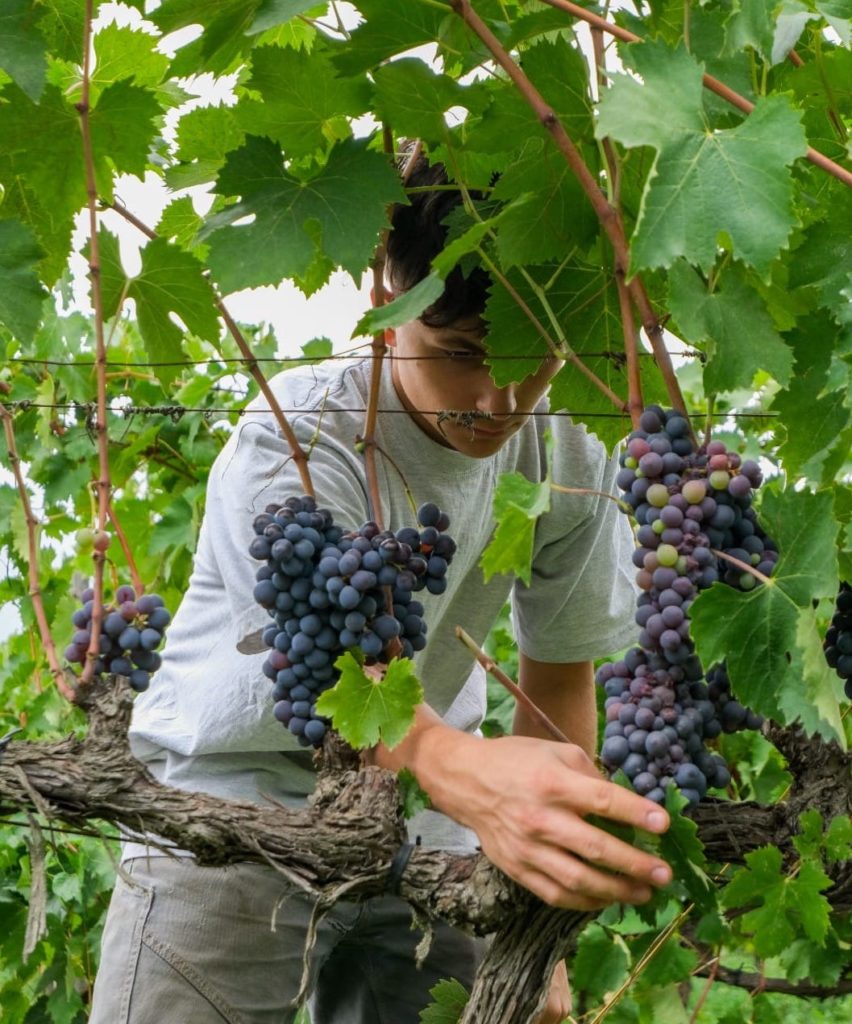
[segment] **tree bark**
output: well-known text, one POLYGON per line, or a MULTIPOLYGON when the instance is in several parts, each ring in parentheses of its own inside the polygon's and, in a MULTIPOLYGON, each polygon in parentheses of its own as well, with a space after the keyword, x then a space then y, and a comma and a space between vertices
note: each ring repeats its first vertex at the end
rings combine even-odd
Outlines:
MULTIPOLYGON (((407 837, 394 774, 361 764, 359 755, 332 736, 325 746, 316 788, 303 809, 264 806, 166 787, 157 782, 131 754, 126 735, 133 701, 124 682, 111 680, 95 683, 80 701, 91 722, 87 737, 48 742, 9 741, 0 751, 0 806, 76 824, 100 819, 140 833, 153 834, 193 853, 200 865, 221 865, 239 861, 268 862, 300 889, 331 901, 345 888, 346 899, 360 900, 386 892, 392 861, 407 837)), ((591 915, 547 907, 492 866, 482 854, 459 855, 437 850, 414 848, 396 889, 425 919, 439 919, 476 935, 495 934, 475 982, 462 1024, 529 1024, 544 998, 543 979, 549 979, 558 960, 568 954, 591 915)), ((786 803, 768 807, 746 802, 707 801, 691 812, 710 861, 740 863, 749 852, 771 842, 791 858, 800 812, 815 806, 826 818, 849 812, 852 801, 849 754, 790 730, 775 730, 771 737, 788 759, 797 780, 786 803)), ((852 866, 838 865, 828 899, 837 911, 852 909, 852 866)))

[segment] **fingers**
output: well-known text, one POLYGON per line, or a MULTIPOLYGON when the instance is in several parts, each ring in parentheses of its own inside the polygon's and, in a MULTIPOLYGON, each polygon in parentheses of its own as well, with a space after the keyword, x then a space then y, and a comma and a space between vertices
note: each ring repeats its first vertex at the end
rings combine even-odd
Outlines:
POLYGON ((643 881, 608 872, 585 862, 554 846, 539 844, 534 851, 535 861, 529 866, 532 873, 549 879, 548 897, 540 896, 551 905, 576 909, 596 909, 615 902, 634 903, 643 903, 650 899, 652 892, 651 886, 643 881), (596 904, 588 907, 577 905, 580 899, 596 904))
POLYGON ((611 901, 595 899, 581 892, 568 889, 559 881, 547 874, 531 868, 528 868, 513 876, 518 883, 531 892, 546 904, 563 909, 592 912, 604 909, 611 901))
POLYGON ((665 886, 672 880, 672 869, 662 859, 638 849, 582 820, 571 828, 571 849, 586 861, 625 876, 634 885, 649 886, 665 886))
POLYGON ((578 764, 571 763, 572 769, 589 777, 578 780, 569 776, 559 781, 564 801, 577 813, 583 815, 593 814, 655 833, 661 833, 668 829, 670 822, 667 812, 657 804, 623 787, 605 780, 592 768, 591 774, 578 764))

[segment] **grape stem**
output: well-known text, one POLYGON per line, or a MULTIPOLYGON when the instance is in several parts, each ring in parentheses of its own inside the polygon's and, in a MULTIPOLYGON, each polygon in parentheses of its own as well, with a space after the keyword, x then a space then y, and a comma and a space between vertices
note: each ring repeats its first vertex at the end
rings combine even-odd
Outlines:
MULTIPOLYGON (((98 494, 98 531, 106 531, 111 488, 109 469, 109 443, 107 423, 106 372, 106 349, 101 281, 101 270, 98 239, 97 189, 90 119, 90 98, 92 42, 93 0, 86 0, 84 16, 82 76, 80 101, 75 105, 79 116, 85 173, 89 227, 89 270, 95 326, 96 355, 97 407, 95 427, 98 448, 99 476, 96 483, 98 494)), ((80 679, 81 686, 87 686, 93 678, 95 662, 99 655, 100 630, 102 618, 103 594, 103 575, 106 553, 96 545, 93 552, 94 570, 94 600, 91 623, 91 637, 80 679)))
POLYGON ((723 559, 733 564, 739 568, 755 577, 759 581, 768 586, 773 586, 775 581, 757 570, 756 568, 736 557, 719 550, 710 548, 711 552, 714 556, 723 559))
POLYGON ((0 402, 0 418, 2 418, 6 442, 9 454, 9 460, 16 482, 24 513, 27 531, 29 588, 28 593, 32 603, 42 643, 52 675, 61 694, 72 703, 76 702, 76 692, 69 684, 65 673, 60 665, 44 607, 38 576, 38 564, 37 521, 33 513, 20 465, 20 461, 15 441, 13 419, 5 405, 0 402))
POLYGON ((119 541, 121 547, 127 561, 133 587, 136 593, 137 597, 142 595, 145 589, 125 533, 116 514, 112 501, 110 501, 108 508, 108 515, 119 541))
MULTIPOLYGON (((304 451, 251 351, 243 333, 227 308, 223 300, 215 290, 217 310, 243 357, 242 361, 266 399, 270 410, 288 443, 299 474, 303 489, 307 495, 316 496, 308 466, 308 456, 304 451)), ((140 231, 152 241, 159 237, 156 232, 120 204, 104 202, 102 206, 114 211, 140 231)))
MULTIPOLYGON (((624 42, 644 42, 643 38, 568 0, 543 0, 549 5, 564 11, 611 35, 624 42)), ((705 73, 702 78, 703 86, 746 114, 750 114, 754 109, 754 104, 718 79, 705 73)), ((852 173, 820 152, 809 146, 805 155, 810 162, 852 188, 852 173)), ((791 51, 788 58, 796 65, 798 56, 791 51)))
MULTIPOLYGON (((640 420, 644 407, 639 362, 637 336, 624 269, 616 258, 614 272, 620 308, 628 384, 628 409, 634 431, 640 427, 640 420)), ((618 155, 610 139, 606 137, 600 141, 607 167, 611 206, 620 213, 621 169, 618 155)), ((600 92, 606 85, 606 71, 604 61, 603 31, 598 27, 592 27, 591 34, 598 81, 600 92)))
POLYGON ((615 502, 621 511, 632 516, 634 512, 633 508, 623 501, 611 493, 585 488, 580 488, 568 487, 551 482, 551 489, 561 493, 585 496, 598 496, 615 502))
MULTIPOLYGON (((468 0, 450 0, 456 14, 474 31, 509 77, 533 111, 541 124, 550 134, 555 144, 565 159, 591 204, 614 250, 617 266, 626 277, 629 266, 629 248, 623 221, 619 211, 610 204, 578 149, 555 112, 536 89, 530 80, 475 11, 468 0)), ((639 313, 653 350, 655 359, 665 383, 671 404, 690 422, 685 402, 664 342, 662 327, 640 278, 636 274, 626 286, 639 313)))
POLYGON ((480 648, 469 634, 461 626, 456 626, 455 634, 474 655, 479 664, 506 688, 524 708, 530 717, 553 737, 557 742, 570 743, 569 739, 529 697, 499 666, 495 661, 480 648))
MULTIPOLYGON (((387 342, 388 332, 384 329, 374 332, 371 347, 373 362, 371 369, 370 386, 363 433, 358 442, 362 447, 372 519, 384 530, 384 518, 377 472, 375 432, 383 362, 388 349, 387 342)), ((386 291, 384 283, 387 242, 389 231, 386 227, 381 235, 372 260, 373 292, 373 304, 376 309, 386 303, 386 291)), ((422 143, 418 140, 408 157, 401 174, 402 184, 406 184, 422 151, 422 143)), ((388 125, 383 123, 383 143, 385 155, 393 159, 393 137, 388 125)), ((389 207, 388 220, 393 208, 389 207)))

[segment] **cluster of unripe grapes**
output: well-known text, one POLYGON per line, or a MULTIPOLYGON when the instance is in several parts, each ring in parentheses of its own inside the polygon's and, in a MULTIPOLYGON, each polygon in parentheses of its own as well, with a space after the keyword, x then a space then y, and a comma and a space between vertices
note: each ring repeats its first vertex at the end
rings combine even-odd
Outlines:
POLYGON ((842 582, 836 601, 835 612, 825 637, 823 645, 827 662, 845 682, 845 696, 852 701, 852 586, 847 582, 842 582))
POLYGON ((424 606, 411 595, 424 589, 437 596, 446 590, 446 572, 457 547, 446 531, 450 519, 432 503, 422 504, 417 513, 419 528, 405 527, 393 533, 369 521, 355 531, 343 531, 328 510, 318 508, 314 498, 292 496, 281 505, 271 505, 254 520, 250 555, 266 563, 257 571, 254 597, 274 621, 263 632, 264 643, 271 649, 262 670, 273 683, 274 714, 304 746, 321 744, 329 722, 316 712, 316 698, 335 683, 339 675, 334 663, 344 651, 357 649, 367 664, 388 662, 395 656, 409 657, 426 646, 424 606))
MULTIPOLYGON (((125 585, 117 588, 114 603, 102 605, 98 652, 93 668, 95 675, 111 673, 126 677, 134 691, 141 692, 148 688, 151 676, 161 665, 161 657, 157 650, 163 640, 165 628, 172 619, 160 596, 155 594, 143 594, 137 597, 134 588, 125 585)), ((70 663, 84 666, 91 641, 91 628, 94 611, 94 592, 90 587, 81 596, 82 606, 72 615, 72 622, 76 630, 64 653, 70 663)))
POLYGON ((778 555, 774 543, 764 534, 751 507, 753 491, 762 481, 759 465, 730 451, 718 440, 696 449, 687 420, 677 411, 650 405, 642 414, 639 429, 630 434, 616 481, 637 522, 634 562, 640 594, 637 604, 638 647, 630 650, 622 661, 601 666, 596 677, 605 690, 607 726, 600 757, 611 774, 623 769, 636 791, 662 803, 667 786, 676 785, 691 803, 697 803, 709 787, 727 787, 731 777, 722 757, 707 750, 704 742, 726 731, 760 727, 762 720, 732 698, 724 666, 717 666, 705 677, 689 633, 689 608, 698 592, 719 580, 747 591, 773 572, 778 555))

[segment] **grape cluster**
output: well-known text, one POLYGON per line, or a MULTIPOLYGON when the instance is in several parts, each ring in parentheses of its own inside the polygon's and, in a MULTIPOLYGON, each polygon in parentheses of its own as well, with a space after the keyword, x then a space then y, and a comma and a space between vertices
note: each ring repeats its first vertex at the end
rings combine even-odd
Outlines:
POLYGON ((631 649, 622 661, 602 665, 596 678, 606 691, 606 729, 600 759, 612 773, 622 768, 638 793, 662 803, 667 786, 676 785, 691 803, 697 803, 709 787, 726 787, 731 777, 722 757, 707 750, 705 742, 725 731, 760 727, 763 720, 733 699, 724 666, 716 666, 705 676, 689 633, 689 607, 699 591, 719 581, 746 591, 759 582, 749 567, 766 577, 772 574, 779 552, 760 526, 752 506, 753 491, 763 482, 758 464, 727 450, 723 442, 713 441, 697 450, 691 438, 689 423, 680 413, 650 405, 642 414, 639 429, 630 434, 616 481, 638 524, 633 559, 641 592, 637 602, 638 647, 631 649))
MULTIPOLYGON (((114 604, 102 605, 99 644, 99 654, 94 663, 94 674, 113 673, 127 677, 133 690, 140 692, 148 688, 151 676, 161 665, 161 657, 157 650, 163 640, 165 628, 172 619, 160 595, 144 594, 138 597, 131 586, 117 587, 114 604)), ((91 622, 94 612, 94 591, 90 588, 81 595, 82 605, 72 616, 72 622, 76 630, 64 653, 67 660, 73 664, 84 665, 91 638, 91 622)))
POLYGON ((424 589, 435 595, 445 592, 447 570, 457 546, 447 533, 450 518, 433 503, 422 504, 417 513, 420 529, 406 527, 392 533, 369 521, 350 533, 334 523, 330 511, 318 508, 313 497, 287 497, 283 505, 271 505, 253 521, 255 535, 248 552, 266 563, 257 571, 254 597, 274 621, 263 632, 264 643, 271 649, 262 670, 273 682, 274 714, 304 746, 321 744, 329 723, 316 712, 316 698, 337 681, 336 660, 343 651, 358 649, 368 664, 387 663, 395 656, 411 657, 426 646, 424 606, 411 595, 424 589))
POLYGON ((835 612, 825 637, 823 646, 828 665, 835 669, 840 678, 845 680, 845 696, 852 701, 852 586, 847 582, 842 582, 837 596, 835 612))

